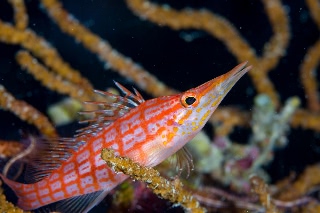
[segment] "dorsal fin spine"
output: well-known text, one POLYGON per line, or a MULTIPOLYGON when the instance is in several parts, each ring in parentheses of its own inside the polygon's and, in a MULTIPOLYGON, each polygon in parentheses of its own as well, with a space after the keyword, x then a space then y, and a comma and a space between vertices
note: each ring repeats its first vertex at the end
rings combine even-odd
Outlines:
POLYGON ((79 123, 89 123, 89 126, 83 128, 77 131, 76 137, 83 137, 95 135, 104 128, 108 126, 117 119, 130 111, 130 109, 134 108, 141 104, 144 100, 139 92, 135 89, 133 89, 135 94, 131 92, 119 83, 114 81, 116 86, 120 89, 124 96, 116 95, 109 92, 95 90, 95 92, 103 97, 105 97, 105 101, 94 101, 84 102, 87 104, 97 105, 98 109, 90 111, 84 111, 79 113, 88 116, 83 120, 79 123))

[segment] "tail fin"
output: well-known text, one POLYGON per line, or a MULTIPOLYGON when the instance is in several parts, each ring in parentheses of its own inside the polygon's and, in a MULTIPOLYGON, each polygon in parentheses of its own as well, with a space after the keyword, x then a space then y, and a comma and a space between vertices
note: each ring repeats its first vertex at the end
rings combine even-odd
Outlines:
POLYGON ((14 191, 18 198, 18 204, 17 202, 18 207, 19 207, 24 210, 30 210, 34 209, 39 208, 39 203, 36 198, 36 192, 35 194, 34 184, 25 184, 16 182, 5 177, 4 175, 0 174, 0 176, 4 183, 6 184, 14 191))

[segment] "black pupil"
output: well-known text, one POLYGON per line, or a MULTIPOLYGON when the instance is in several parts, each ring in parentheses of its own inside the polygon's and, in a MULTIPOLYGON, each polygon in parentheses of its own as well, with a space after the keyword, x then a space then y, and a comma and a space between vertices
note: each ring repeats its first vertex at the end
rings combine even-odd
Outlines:
POLYGON ((196 100, 196 98, 192 97, 187 97, 185 100, 185 101, 188 105, 192 105, 196 100))

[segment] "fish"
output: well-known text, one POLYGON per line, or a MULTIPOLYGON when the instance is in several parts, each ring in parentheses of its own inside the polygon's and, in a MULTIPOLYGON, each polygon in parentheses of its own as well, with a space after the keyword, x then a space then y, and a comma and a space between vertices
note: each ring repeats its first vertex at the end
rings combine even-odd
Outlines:
POLYGON ((141 165, 148 167, 154 167, 178 151, 201 130, 227 93, 244 74, 250 70, 252 66, 247 66, 247 62, 243 62, 230 71, 199 86, 178 94, 156 98, 145 101, 140 93, 135 88, 133 93, 120 84, 115 82, 123 95, 116 95, 102 91, 94 91, 103 96, 105 101, 86 102, 100 107, 98 109, 81 112, 88 118, 83 121, 90 124, 79 130, 73 138, 67 138, 48 140, 42 140, 37 150, 37 155, 31 157, 27 170, 26 180, 30 183, 22 183, 11 180, 0 174, 3 181, 14 191, 18 198, 17 205, 24 210, 33 210, 57 202, 56 209, 61 212, 87 212, 100 202, 113 189, 129 177, 124 174, 115 172, 101 159, 101 149, 106 148, 113 149, 116 155, 128 157, 141 165))

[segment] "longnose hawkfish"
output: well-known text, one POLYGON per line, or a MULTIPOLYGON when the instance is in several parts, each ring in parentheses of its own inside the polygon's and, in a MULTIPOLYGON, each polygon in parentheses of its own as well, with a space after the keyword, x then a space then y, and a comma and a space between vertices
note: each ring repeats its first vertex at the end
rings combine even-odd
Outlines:
POLYGON ((80 130, 74 138, 60 139, 53 142, 49 140, 43 140, 37 151, 39 155, 34 157, 28 172, 33 183, 24 184, 13 181, 1 175, 4 182, 11 187, 18 197, 18 206, 25 210, 33 210, 58 201, 56 209, 62 212, 87 212, 96 205, 114 188, 129 177, 121 173, 115 173, 101 158, 101 148, 109 148, 114 150, 117 155, 127 157, 144 166, 152 167, 157 165, 179 150, 199 132, 225 96, 234 85, 252 66, 246 67, 246 61, 225 74, 211 80, 197 87, 178 94, 160 97, 145 101, 139 93, 134 88, 134 94, 118 83, 115 83, 125 96, 119 96, 107 92, 95 91, 107 97, 105 102, 90 102, 99 106, 97 110, 83 113, 93 115, 88 120, 90 125, 80 130))

